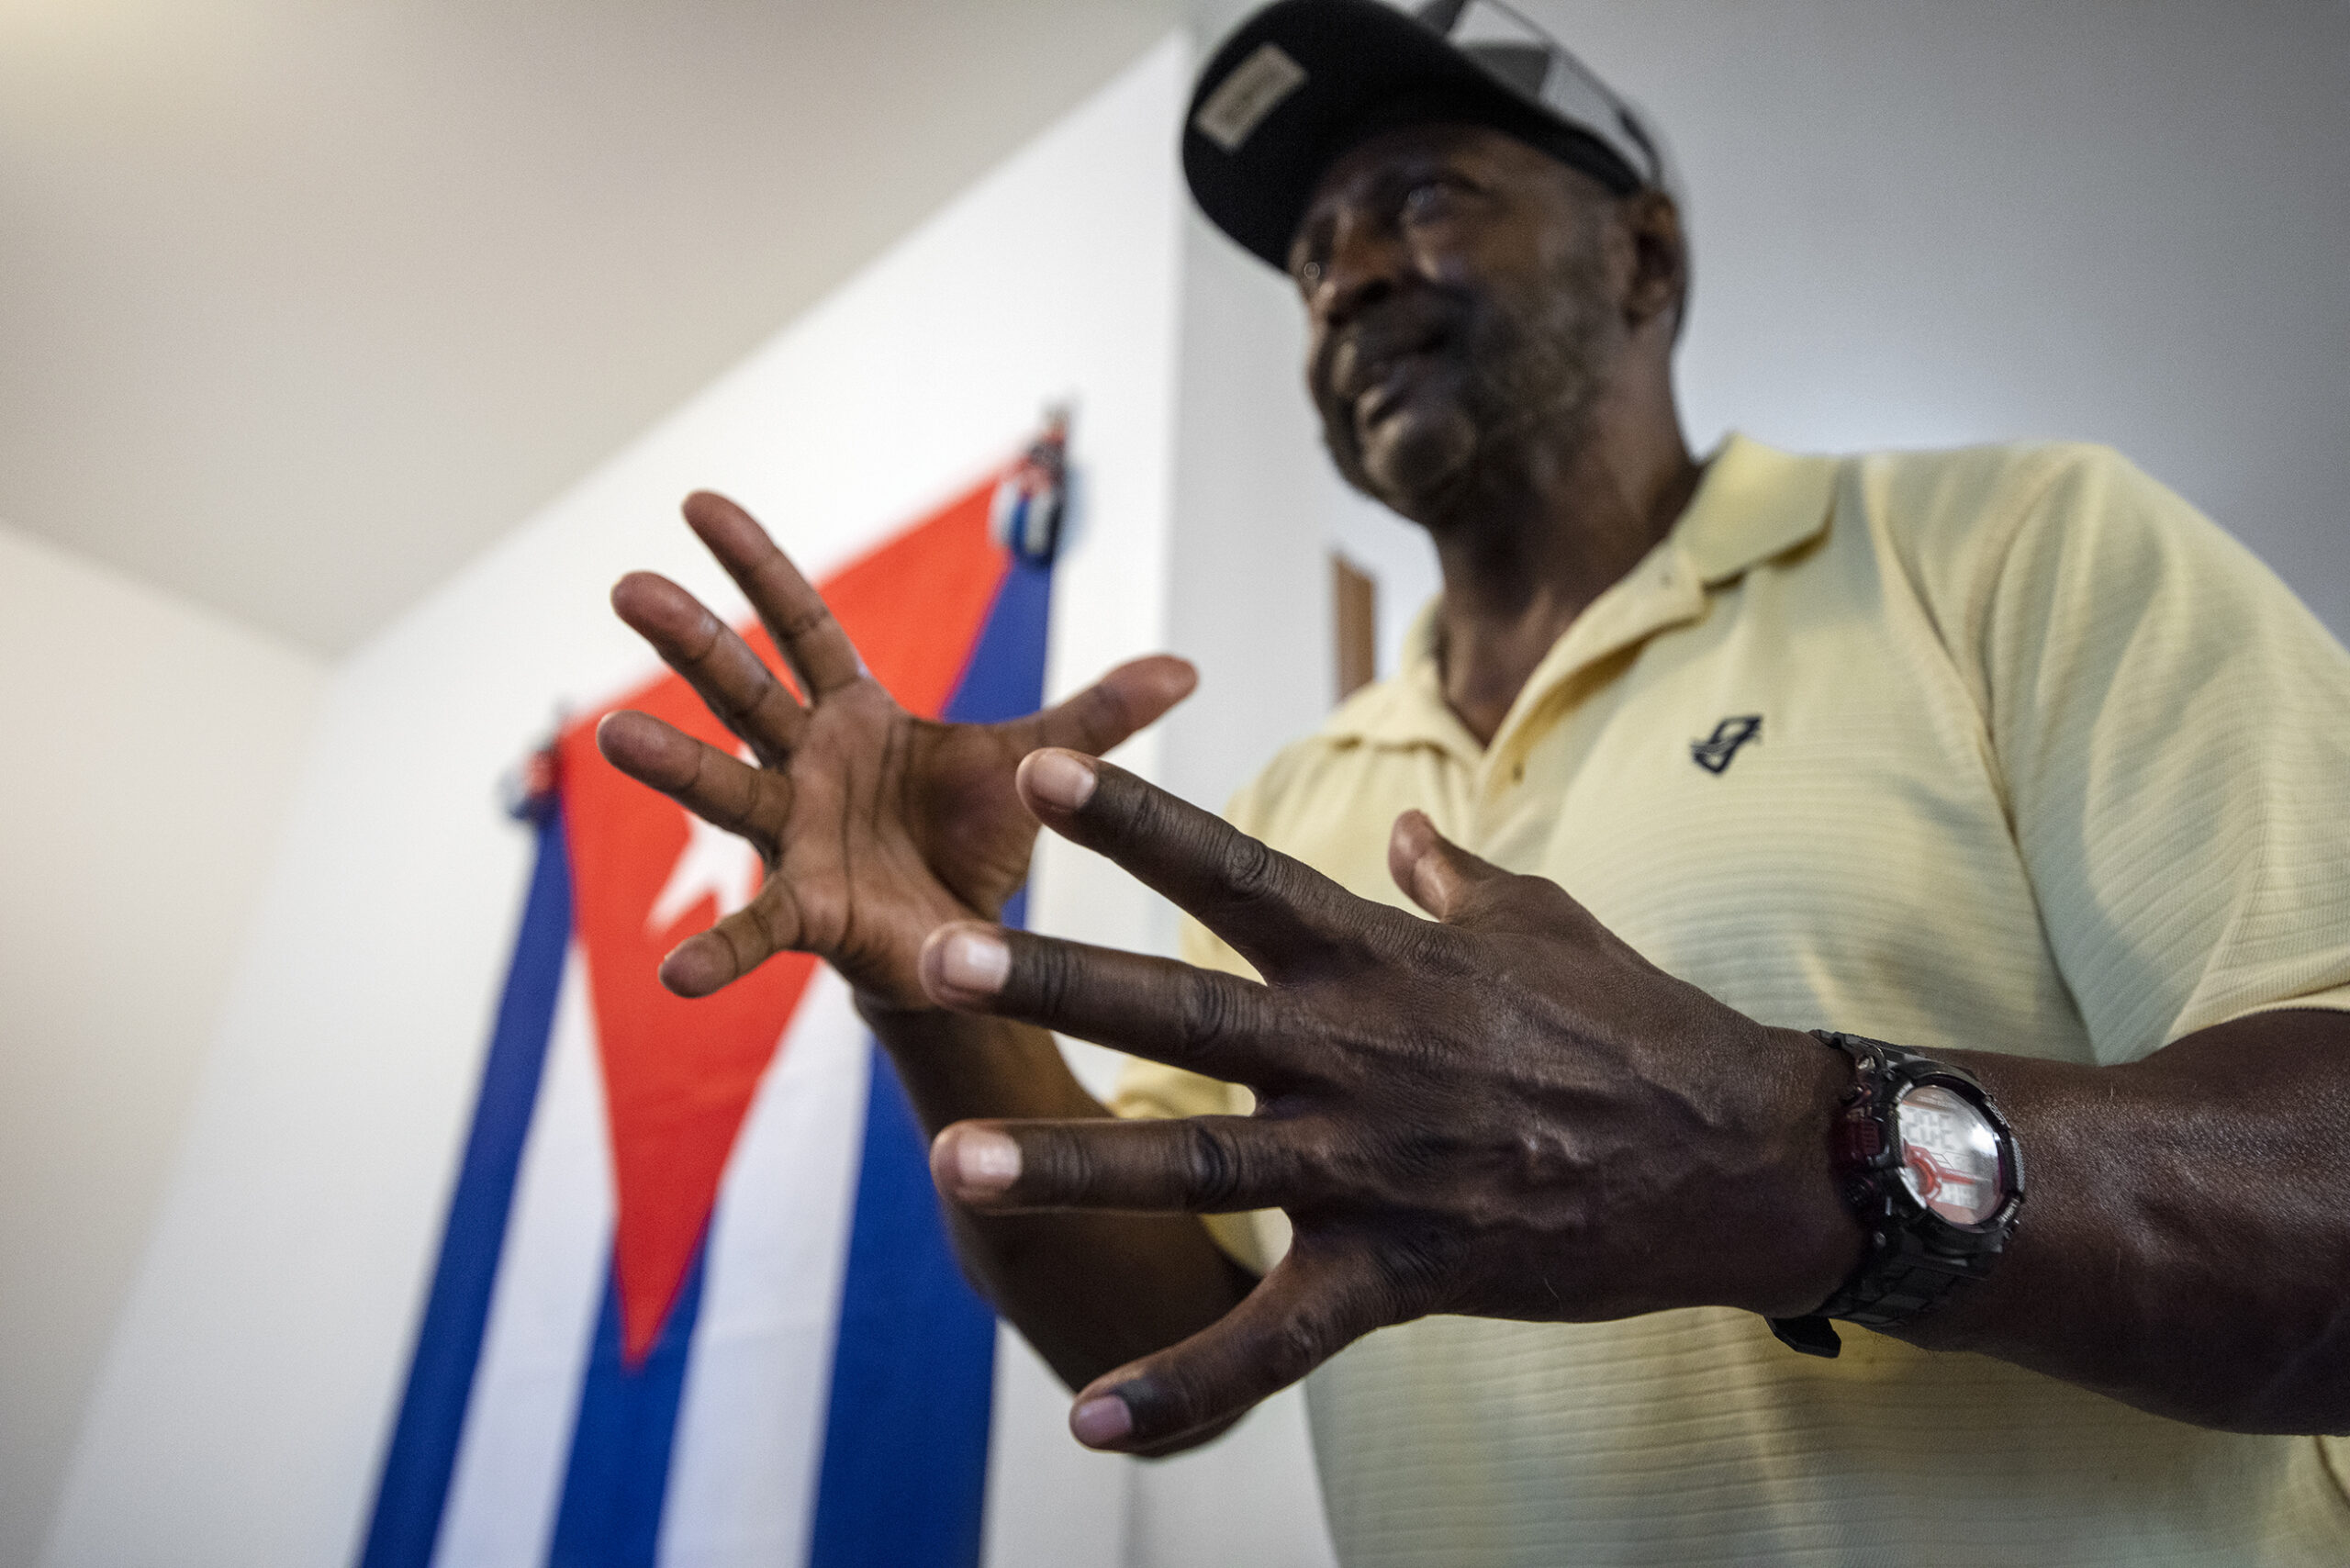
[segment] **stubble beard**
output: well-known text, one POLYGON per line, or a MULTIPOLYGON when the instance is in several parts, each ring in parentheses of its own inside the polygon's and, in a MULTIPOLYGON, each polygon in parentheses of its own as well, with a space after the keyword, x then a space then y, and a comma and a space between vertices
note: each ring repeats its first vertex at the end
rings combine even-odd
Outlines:
POLYGON ((1538 442, 1557 452, 1587 439, 1608 369, 1610 317, 1602 304, 1596 245, 1564 261, 1549 286, 1516 301, 1483 296, 1452 296, 1457 316, 1430 375, 1451 382, 1449 388, 1426 388, 1366 432, 1359 430, 1352 405, 1323 403, 1325 441, 1342 476, 1351 487, 1436 532, 1472 524, 1495 489, 1505 486, 1530 445, 1538 442))

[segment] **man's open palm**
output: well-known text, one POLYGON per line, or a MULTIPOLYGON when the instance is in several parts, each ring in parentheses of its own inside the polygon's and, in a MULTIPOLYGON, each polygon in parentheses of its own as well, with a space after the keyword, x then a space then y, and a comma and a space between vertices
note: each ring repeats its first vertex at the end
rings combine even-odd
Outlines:
POLYGON ((617 767, 756 847, 768 873, 753 902, 677 946, 662 964, 663 983, 686 997, 712 993, 780 950, 810 951, 826 959, 864 994, 895 1007, 930 1006, 918 972, 923 942, 943 922, 993 918, 1024 879, 1038 824, 1018 800, 1013 780, 1019 759, 1040 745, 1099 755, 1152 722, 1190 692, 1196 678, 1185 662, 1163 655, 1122 665, 1085 691, 1028 718, 985 725, 934 722, 909 713, 868 675, 822 598, 746 511, 723 498, 701 491, 684 503, 686 520, 746 595, 791 670, 798 695, 727 626, 683 588, 655 574, 630 574, 612 591, 614 610, 692 685, 716 717, 745 745, 755 766, 640 712, 612 713, 598 729, 599 748, 617 767))

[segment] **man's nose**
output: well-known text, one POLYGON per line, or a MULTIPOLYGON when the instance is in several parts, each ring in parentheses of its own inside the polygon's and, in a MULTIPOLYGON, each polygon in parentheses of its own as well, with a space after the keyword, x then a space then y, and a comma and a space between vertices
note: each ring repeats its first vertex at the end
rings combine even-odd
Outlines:
POLYGON ((1322 272, 1308 296, 1315 314, 1328 327, 1341 326, 1395 290, 1412 267, 1412 257, 1392 224, 1358 221, 1338 224, 1321 264, 1322 272))

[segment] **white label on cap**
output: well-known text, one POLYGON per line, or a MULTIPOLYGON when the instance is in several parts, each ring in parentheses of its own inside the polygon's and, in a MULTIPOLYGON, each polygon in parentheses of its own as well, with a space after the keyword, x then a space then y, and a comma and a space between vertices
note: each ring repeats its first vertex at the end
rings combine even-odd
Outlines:
POLYGON ((1269 114, 1308 80, 1308 73, 1276 44, 1267 41, 1227 75, 1203 104, 1193 120, 1196 129, 1227 153, 1235 153, 1269 114))

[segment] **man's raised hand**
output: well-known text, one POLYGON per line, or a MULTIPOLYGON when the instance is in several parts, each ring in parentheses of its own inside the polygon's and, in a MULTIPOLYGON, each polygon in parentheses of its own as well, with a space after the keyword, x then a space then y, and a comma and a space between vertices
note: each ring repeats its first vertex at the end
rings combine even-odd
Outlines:
POLYGON ((934 1145, 933 1172, 950 1197, 979 1210, 1286 1211, 1295 1237, 1288 1255, 1223 1319, 1174 1346, 1096 1377, 1079 1395, 1072 1428, 1093 1446, 1160 1452, 1213 1430, 1371 1330, 1437 1312, 1539 1320, 1593 1320, 1711 1303, 1783 1315, 1810 1310, 1850 1271, 1860 1238, 1827 1169, 1828 1126, 1848 1069, 1808 1036, 1761 1025, 1651 966, 1551 881, 1505 873, 1446 841, 1416 812, 1396 823, 1390 870, 1433 922, 1355 897, 1306 867, 1111 766, 1046 750, 1021 765, 1021 794, 1043 823, 1117 862, 1225 937, 1265 981, 967 923, 940 929, 923 953, 923 981, 939 1002, 1050 1027, 1255 1089, 1254 1114, 1172 1121, 961 1122, 934 1145))
POLYGON ((923 939, 944 921, 994 917, 1025 877, 1037 823, 1016 799, 1012 776, 1022 756, 1041 745, 1098 755, 1148 725, 1191 691, 1196 677, 1182 660, 1154 656, 1118 666, 1084 692, 1031 717, 990 725, 941 723, 910 715, 867 674, 821 597, 745 510, 706 491, 685 501, 686 521, 745 594, 792 671, 798 696, 728 627, 684 589, 655 574, 631 574, 613 588, 614 610, 678 672, 756 761, 749 764, 641 712, 612 713, 598 729, 599 748, 616 767, 755 846, 768 872, 752 902, 678 946, 661 965, 663 983, 688 997, 714 992, 780 950, 821 955, 867 998, 893 1007, 928 1007, 916 968, 923 939))

